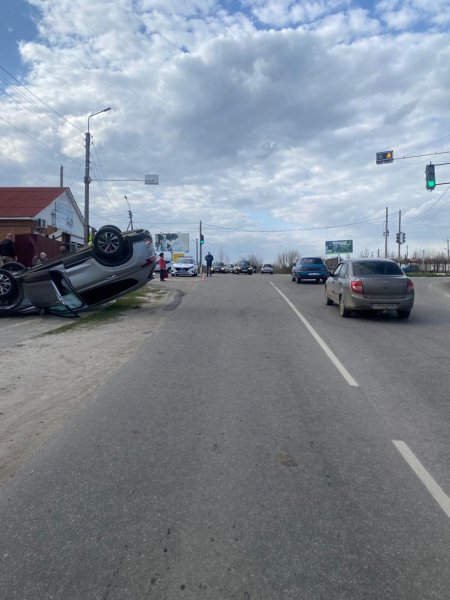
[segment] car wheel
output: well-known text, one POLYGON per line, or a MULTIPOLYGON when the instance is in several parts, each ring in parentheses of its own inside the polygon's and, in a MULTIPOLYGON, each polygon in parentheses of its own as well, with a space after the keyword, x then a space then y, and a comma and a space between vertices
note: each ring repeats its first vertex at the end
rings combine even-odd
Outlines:
POLYGON ((95 235, 93 243, 94 249, 101 258, 114 259, 122 255, 125 244, 123 236, 116 226, 105 226, 100 228, 95 235))
POLYGON ((410 315, 411 310, 406 310, 398 309, 397 311, 397 315, 399 319, 408 319, 410 315))
POLYGON ((325 295, 326 305, 330 306, 334 304, 333 300, 329 298, 326 287, 325 290, 325 295))
POLYGON ((26 268, 23 264, 16 261, 9 261, 3 265, 2 269, 6 270, 10 272, 17 273, 26 270, 26 268))
POLYGON ((345 318, 350 316, 351 311, 346 307, 342 296, 340 296, 339 301, 339 312, 340 316, 345 318))
POLYGON ((7 300, 9 304, 12 299, 17 298, 19 291, 19 286, 15 278, 9 271, 4 269, 0 269, 0 303, 7 300))

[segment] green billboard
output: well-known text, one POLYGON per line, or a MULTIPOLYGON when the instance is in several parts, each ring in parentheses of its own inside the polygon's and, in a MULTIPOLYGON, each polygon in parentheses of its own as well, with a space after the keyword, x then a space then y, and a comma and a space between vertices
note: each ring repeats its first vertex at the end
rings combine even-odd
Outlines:
POLYGON ((325 254, 344 254, 353 252, 353 240, 340 240, 336 241, 325 241, 325 254))

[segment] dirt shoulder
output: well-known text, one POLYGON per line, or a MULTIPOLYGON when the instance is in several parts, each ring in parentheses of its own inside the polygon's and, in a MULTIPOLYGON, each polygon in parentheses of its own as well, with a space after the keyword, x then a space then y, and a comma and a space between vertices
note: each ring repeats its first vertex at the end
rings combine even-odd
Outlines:
POLYGON ((11 347, 2 355, 2 374, 0 388, 0 485, 4 484, 26 460, 30 458, 43 443, 54 435, 77 407, 89 402, 106 379, 119 367, 130 359, 149 336, 159 329, 167 313, 164 309, 174 307, 182 297, 177 290, 163 290, 152 288, 140 294, 137 302, 125 304, 123 311, 117 304, 110 315, 104 308, 93 315, 85 314, 82 318, 56 329, 49 318, 49 331, 38 336, 26 339, 11 347))

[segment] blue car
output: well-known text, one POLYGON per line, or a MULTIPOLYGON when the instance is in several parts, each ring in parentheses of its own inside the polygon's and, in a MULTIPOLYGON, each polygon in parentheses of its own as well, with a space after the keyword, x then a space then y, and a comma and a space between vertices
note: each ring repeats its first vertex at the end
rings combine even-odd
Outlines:
POLYGON ((318 257, 304 257, 299 259, 295 265, 292 268, 291 277, 292 275, 292 281, 296 281, 299 285, 304 280, 313 280, 317 282, 325 283, 330 274, 330 273, 326 265, 322 259, 318 257))

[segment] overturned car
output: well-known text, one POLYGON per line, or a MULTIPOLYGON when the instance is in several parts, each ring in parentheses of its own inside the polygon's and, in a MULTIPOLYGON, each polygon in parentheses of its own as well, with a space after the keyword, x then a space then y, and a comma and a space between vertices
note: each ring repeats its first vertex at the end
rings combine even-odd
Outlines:
POLYGON ((152 236, 148 231, 142 229, 124 232, 112 225, 105 225, 96 232, 92 246, 54 258, 43 264, 28 269, 18 262, 7 262, 0 270, 0 316, 34 312, 73 316, 79 312, 94 308, 144 286, 152 277, 157 262, 152 236))

